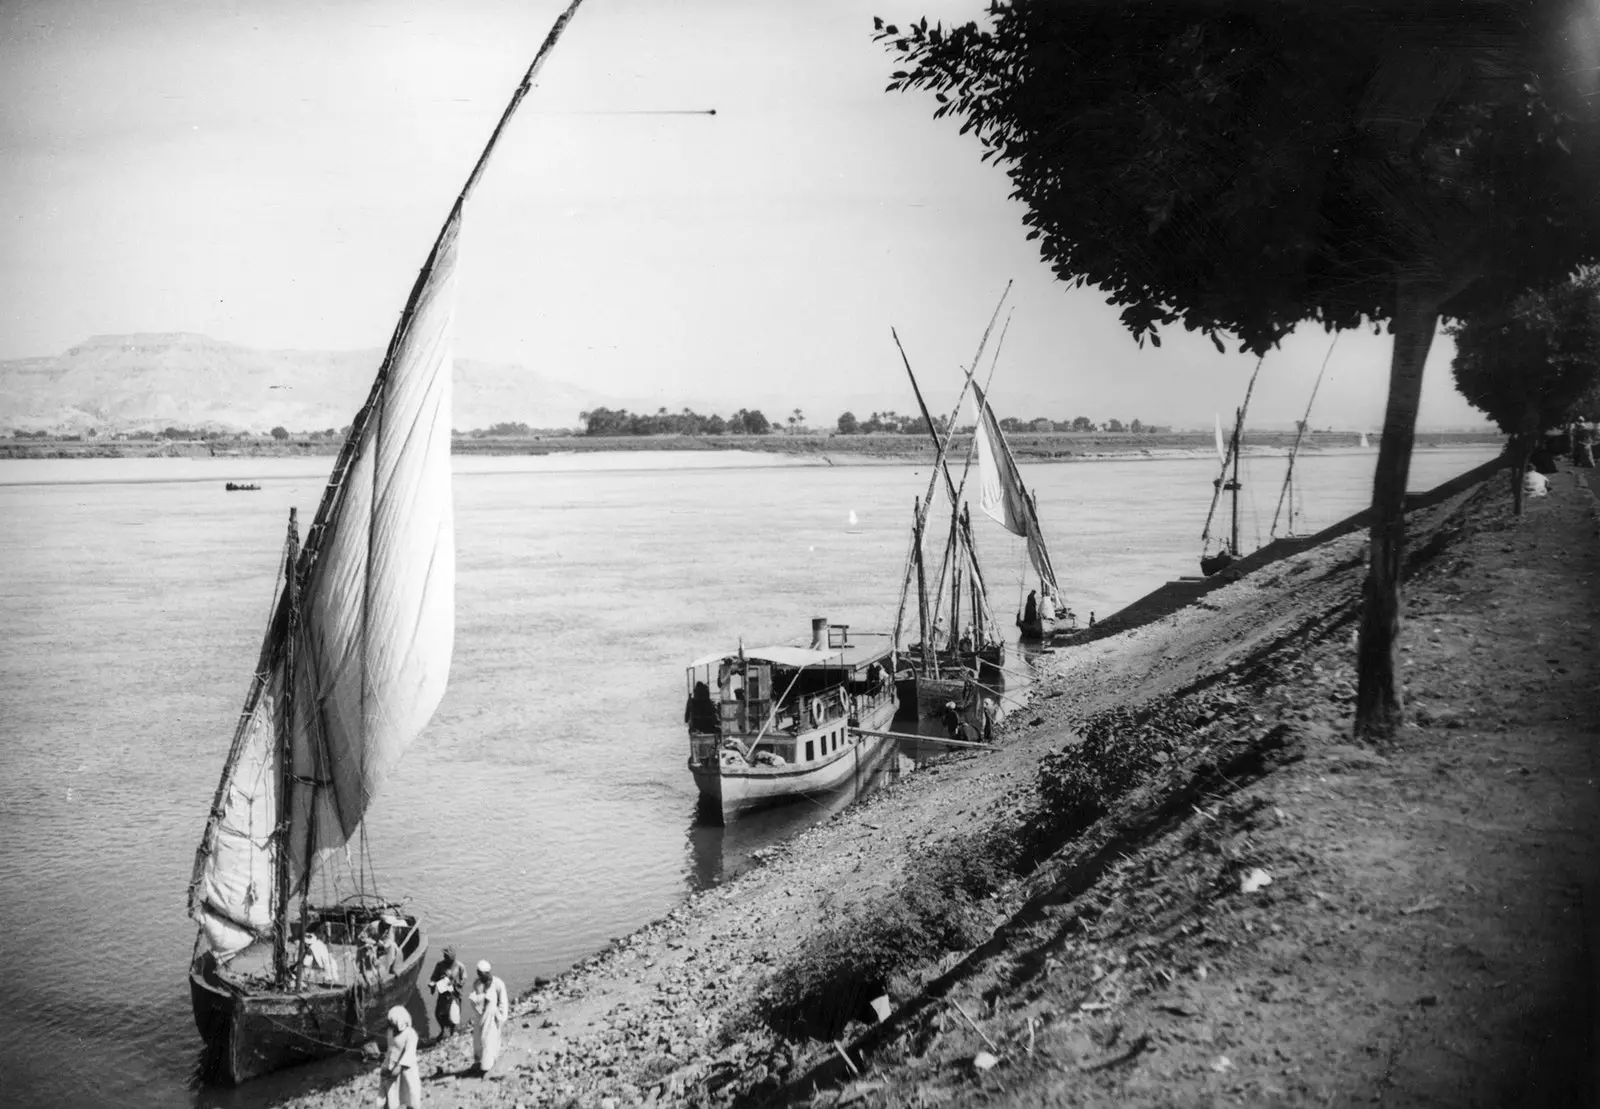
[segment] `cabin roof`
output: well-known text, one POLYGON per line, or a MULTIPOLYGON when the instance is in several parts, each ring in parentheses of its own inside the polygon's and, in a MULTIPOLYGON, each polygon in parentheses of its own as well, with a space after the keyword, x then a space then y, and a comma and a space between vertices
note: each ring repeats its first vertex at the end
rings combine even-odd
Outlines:
MULTIPOLYGON (((746 660, 767 662, 776 665, 799 669, 815 666, 829 666, 855 668, 888 656, 891 648, 885 643, 852 643, 845 646, 822 650, 813 650, 807 647, 780 645, 742 649, 746 660)), ((696 660, 689 665, 690 669, 737 660, 740 654, 735 652, 710 655, 696 660)))

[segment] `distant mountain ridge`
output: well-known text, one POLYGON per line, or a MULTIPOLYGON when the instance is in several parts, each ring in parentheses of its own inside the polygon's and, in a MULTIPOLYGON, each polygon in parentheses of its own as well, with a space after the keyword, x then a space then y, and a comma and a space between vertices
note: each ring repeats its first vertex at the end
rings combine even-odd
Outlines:
MULTIPOLYGON (((142 333, 96 336, 56 356, 0 361, 0 434, 20 430, 80 431, 93 427, 101 433, 186 428, 263 433, 278 425, 297 432, 345 427, 366 397, 383 351, 261 351, 192 333, 142 333)), ((625 402, 515 365, 492 364, 457 356, 454 367, 454 428, 462 431, 517 421, 536 428, 580 428, 579 413, 598 406, 619 407, 625 402)))

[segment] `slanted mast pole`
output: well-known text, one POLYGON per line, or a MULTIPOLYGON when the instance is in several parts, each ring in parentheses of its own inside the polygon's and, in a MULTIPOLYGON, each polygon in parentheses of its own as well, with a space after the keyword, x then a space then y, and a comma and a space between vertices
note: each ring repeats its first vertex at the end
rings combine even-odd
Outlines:
POLYGON ((309 575, 322 542, 322 536, 342 500, 346 476, 356 459, 368 424, 381 403, 394 360, 408 335, 420 299, 453 226, 479 181, 501 136, 582 0, 572 1, 555 21, 503 112, 441 228, 425 263, 417 276, 366 401, 354 419, 342 447, 307 538, 303 553, 307 564, 301 573, 309 575))
POLYGON ((1244 410, 1242 406, 1236 413, 1236 424, 1232 438, 1231 451, 1233 458, 1233 472, 1229 487, 1231 491, 1231 520, 1230 553, 1237 557, 1239 553, 1239 505, 1238 492, 1240 487, 1239 474, 1239 456, 1240 432, 1244 416, 1244 410))
POLYGON ((1294 514, 1293 477, 1298 451, 1305 433, 1309 426, 1309 416, 1339 335, 1336 331, 1313 387, 1303 418, 1297 426, 1297 434, 1288 456, 1284 486, 1276 509, 1270 534, 1275 535, 1278 519, 1287 497, 1288 509, 1286 536, 1294 536, 1294 514))
POLYGON ((280 987, 289 981, 291 970, 288 951, 290 892, 290 837, 293 808, 294 767, 293 761, 293 734, 295 711, 295 685, 296 645, 301 629, 297 565, 299 553, 297 510, 290 508, 284 561, 287 626, 283 641, 283 684, 278 715, 278 813, 273 835, 275 845, 274 856, 276 915, 273 931, 273 960, 275 978, 280 987))
POLYGON ((914 507, 913 534, 915 570, 917 582, 919 615, 919 628, 924 658, 932 646, 929 635, 928 605, 925 567, 922 550, 923 532, 922 514, 919 501, 914 507))

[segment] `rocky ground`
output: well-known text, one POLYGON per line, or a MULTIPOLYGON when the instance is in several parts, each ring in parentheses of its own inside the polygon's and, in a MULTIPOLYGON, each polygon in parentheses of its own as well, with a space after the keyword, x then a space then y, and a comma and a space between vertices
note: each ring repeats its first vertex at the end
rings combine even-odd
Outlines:
MULTIPOLYGON (((1056 653, 1034 705, 1009 717, 995 751, 946 757, 768 854, 757 869, 692 901, 520 1000, 497 1072, 472 1076, 466 1037, 423 1053, 427 1104, 499 1106, 1157 1104, 1587 1106, 1595 1087, 1594 941, 1600 940, 1600 888, 1593 863, 1600 808, 1594 750, 1600 735, 1600 516, 1583 472, 1564 471, 1514 519, 1503 479, 1413 517, 1401 654, 1410 722, 1391 745, 1352 744, 1353 638, 1362 571, 1362 537, 1351 536, 1270 566, 1153 625, 1056 653), (818 964, 819 935, 857 959, 834 963, 838 1019, 773 1028, 774 996, 818 964), (892 952, 899 923, 929 904, 950 905, 963 927, 892 952), (954 889, 946 863, 977 858, 962 874, 1003 862, 998 879, 954 889)), ((305 1109, 372 1103, 376 1074, 297 1099, 305 1109)))

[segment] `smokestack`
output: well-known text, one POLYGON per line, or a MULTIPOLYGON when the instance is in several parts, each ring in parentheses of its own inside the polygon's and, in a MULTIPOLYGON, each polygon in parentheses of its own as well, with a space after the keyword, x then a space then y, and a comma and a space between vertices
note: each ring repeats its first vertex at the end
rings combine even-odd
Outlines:
POLYGON ((812 619, 812 640, 810 650, 826 650, 828 645, 828 622, 826 617, 818 617, 812 619))

